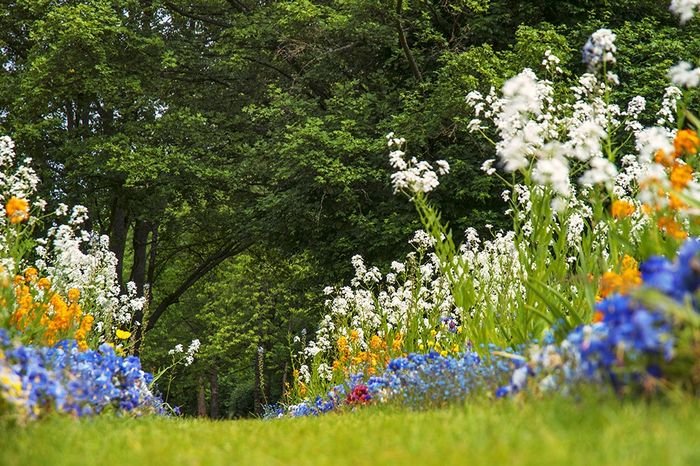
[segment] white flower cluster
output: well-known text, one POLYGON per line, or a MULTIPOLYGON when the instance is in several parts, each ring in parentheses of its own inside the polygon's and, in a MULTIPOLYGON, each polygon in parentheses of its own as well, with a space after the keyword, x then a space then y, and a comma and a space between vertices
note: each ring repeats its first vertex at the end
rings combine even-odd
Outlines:
MULTIPOLYGON (((635 97, 623 112, 618 105, 606 103, 604 97, 607 84, 599 81, 595 74, 587 73, 580 77, 577 85, 571 88, 573 101, 553 104, 553 84, 546 80, 539 80, 529 68, 505 83, 500 98, 493 88, 485 98, 477 91, 470 92, 465 100, 472 107, 477 118, 470 122, 470 127, 479 131, 482 126, 481 118, 491 120, 498 132, 499 138, 496 144, 496 153, 500 164, 506 172, 527 171, 535 183, 550 186, 559 199, 555 199, 555 204, 560 205, 572 195, 571 172, 584 170, 579 182, 584 185, 602 184, 611 189, 617 174, 616 166, 603 154, 603 145, 608 136, 606 128, 623 124, 632 131, 641 131, 639 116, 646 106, 646 101, 641 97, 635 97)), ((489 175, 495 173, 495 159, 488 159, 481 167, 489 175)))
POLYGON ((665 90, 660 110, 657 114, 658 118, 656 124, 659 126, 672 125, 675 121, 678 101, 682 98, 682 91, 675 86, 668 86, 665 90))
MULTIPOLYGON (((95 318, 96 328, 109 333, 114 332, 118 327, 132 324, 133 314, 144 309, 146 298, 138 295, 135 284, 131 283, 127 284, 127 293, 122 295, 116 274, 117 258, 109 248, 109 238, 105 235, 100 236, 83 230, 75 230, 77 225, 69 222, 49 229, 47 237, 38 240, 36 267, 46 276, 50 278, 55 289, 62 290, 77 288, 81 291, 81 302, 85 309, 89 309, 95 318)), ((70 219, 74 222, 83 223, 86 214, 83 209, 74 208, 70 219)))
POLYGON ((425 161, 419 161, 414 157, 408 160, 404 158, 406 154, 403 149, 406 141, 402 138, 396 138, 393 133, 388 133, 387 137, 389 148, 392 149, 389 155, 391 166, 398 171, 391 175, 392 183, 395 192, 404 191, 413 194, 430 192, 439 185, 438 175, 443 175, 449 173, 449 164, 443 160, 436 161, 436 169, 429 163, 425 161))
POLYGON ((614 43, 616 36, 610 29, 600 29, 592 34, 584 46, 582 52, 583 58, 583 62, 587 64, 590 71, 594 71, 603 64, 613 64, 617 61, 614 56, 616 52, 616 47, 614 43))
POLYGON ((685 88, 696 88, 700 83, 700 68, 693 68, 692 64, 686 61, 682 61, 669 69, 668 76, 674 86, 685 88))
POLYGON ((367 268, 361 256, 355 256, 351 259, 356 273, 350 284, 337 290, 326 288, 329 299, 325 302, 328 312, 321 321, 314 340, 308 342, 298 355, 306 364, 306 376, 300 368, 300 379, 306 383, 311 378, 310 365, 314 373, 329 381, 333 373, 327 368, 322 370, 318 365, 329 362, 335 343, 340 336, 348 337, 354 333, 358 346, 365 350, 369 347, 369 340, 372 335, 383 336, 386 330, 404 332, 412 322, 417 322, 421 332, 426 334, 439 325, 441 318, 454 318, 461 313, 455 307, 448 281, 441 276, 439 260, 434 253, 425 253, 426 233, 418 233, 420 245, 413 244, 418 251, 408 254, 404 262, 393 261, 390 272, 383 276, 376 267, 367 268))
POLYGON ((542 64, 546 70, 553 73, 562 74, 563 70, 558 66, 560 64, 561 60, 556 56, 549 49, 545 51, 544 58, 542 64))
POLYGON ((694 15, 695 11, 700 5, 700 0, 672 0, 670 6, 671 12, 678 16, 681 24, 684 24, 690 20, 694 15))
MULTIPOLYGON (((14 143, 11 138, 3 135, 0 139, 0 194, 3 205, 9 197, 14 196, 19 198, 28 199, 35 194, 39 183, 39 179, 34 170, 30 167, 31 159, 26 157, 21 164, 15 168, 15 160, 14 143)), ((38 199, 34 201, 35 205, 43 205, 44 201, 38 199)), ((6 217, 3 215, 3 223, 6 217)))
POLYGON ((168 351, 168 355, 175 356, 181 354, 183 355, 179 361, 177 362, 184 361, 184 366, 190 366, 194 361, 194 357, 201 347, 201 343, 199 339, 193 339, 185 352, 184 348, 182 344, 177 344, 175 347, 168 351))
MULTIPOLYGON (((34 264, 41 274, 51 280, 53 289, 65 295, 70 288, 78 288, 81 293, 80 301, 84 310, 94 315, 96 331, 103 333, 114 333, 118 327, 131 324, 134 313, 143 309, 146 301, 144 297, 137 295, 135 284, 128 284, 126 295, 121 295, 116 270, 117 258, 109 249, 109 238, 105 235, 101 236, 79 228, 87 219, 88 209, 79 205, 72 208, 66 223, 56 224, 47 230, 47 237, 36 239, 35 253, 36 257, 34 264)), ((8 137, 0 137, 0 223, 0 252, 4 258, 9 258, 8 241, 4 234, 16 234, 15 230, 6 228, 7 222, 4 206, 9 197, 14 196, 27 200, 31 209, 44 210, 45 202, 35 196, 40 179, 29 165, 30 160, 26 159, 15 169, 14 142, 8 137)), ((3 259, 2 265, 9 271, 28 264, 13 264, 11 259, 3 259)), ((70 209, 61 203, 54 213, 58 218, 68 215, 70 209)), ((33 222, 36 217, 32 215, 28 220, 33 222)))

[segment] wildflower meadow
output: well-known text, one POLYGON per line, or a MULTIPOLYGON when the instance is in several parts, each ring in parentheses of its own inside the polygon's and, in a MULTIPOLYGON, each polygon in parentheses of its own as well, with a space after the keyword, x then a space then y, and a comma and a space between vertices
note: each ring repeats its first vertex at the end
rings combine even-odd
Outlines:
POLYGON ((635 1, 583 11, 571 6, 570 19, 557 9, 508 10, 505 2, 396 2, 389 13, 373 2, 162 2, 147 7, 96 0, 88 2, 10 2, 0 46, 5 62, 0 101, 0 195, 0 464, 77 464, 91 457, 96 463, 201 464, 449 463, 457 464, 696 464, 700 383, 700 109, 696 0, 654 5, 635 1), (258 44, 260 52, 245 54, 241 44, 258 44), (57 62, 70 67, 52 75, 57 62))

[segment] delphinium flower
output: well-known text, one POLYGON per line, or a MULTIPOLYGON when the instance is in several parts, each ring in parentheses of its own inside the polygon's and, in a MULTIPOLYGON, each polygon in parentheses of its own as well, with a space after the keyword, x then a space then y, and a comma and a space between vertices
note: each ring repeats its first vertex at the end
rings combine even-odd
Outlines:
MULTIPOLYGON (((534 379, 536 387, 542 390, 570 390, 575 384, 584 383, 610 384, 614 390, 620 391, 626 388, 644 389, 646 381, 665 377, 664 369, 672 364, 677 351, 674 321, 670 314, 661 310, 665 305, 658 299, 664 296, 675 301, 677 306, 691 305, 696 313, 700 308, 694 298, 700 286, 700 269, 697 265, 700 251, 700 239, 693 238, 686 241, 679 250, 676 260, 672 262, 661 256, 654 256, 643 262, 639 268, 643 285, 639 285, 636 274, 634 282, 639 289, 626 296, 618 291, 631 292, 620 288, 608 295, 596 305, 594 324, 580 326, 570 332, 560 345, 534 346, 530 348, 527 359, 523 358, 521 367, 514 373, 511 383, 498 389, 497 394, 502 395, 518 392, 527 386, 523 379, 534 379), (638 294, 646 290, 651 290, 659 294, 647 299, 639 299, 638 294)), ((686 378, 692 375, 686 372, 686 378)))
POLYGON ((411 353, 405 357, 397 358, 390 362, 385 372, 380 376, 370 378, 367 382, 369 393, 375 398, 384 402, 391 401, 417 408, 444 405, 451 402, 462 401, 470 394, 495 387, 505 374, 506 365, 491 363, 485 363, 477 353, 468 351, 456 356, 445 356, 433 351, 427 354, 411 353))
POLYGON ((165 413, 165 404, 151 389, 152 376, 141 369, 139 358, 132 356, 124 358, 116 355, 113 348, 105 343, 96 350, 79 351, 76 342, 67 340, 51 347, 41 347, 22 345, 10 342, 4 330, 0 330, 3 343, 0 349, 14 375, 21 380, 22 391, 25 395, 27 413, 35 419, 53 411, 81 416, 98 414, 107 410, 136 414, 165 413))
MULTIPOLYGON (((22 389, 22 379, 13 371, 6 358, 3 349, 0 349, 0 415, 8 411, 12 412, 20 419, 26 417, 28 400, 26 392, 22 389)), ((0 339, 6 340, 0 344, 0 348, 6 347, 8 338, 6 333, 0 331, 0 339)))
POLYGON ((507 377, 511 365, 502 359, 494 358, 486 364, 476 352, 468 350, 458 355, 443 356, 434 351, 425 354, 413 353, 391 360, 385 370, 380 374, 368 377, 360 373, 350 375, 343 384, 335 386, 325 395, 287 407, 283 412, 292 417, 316 415, 335 410, 353 408, 371 403, 395 403, 408 407, 419 409, 446 405, 450 403, 463 401, 471 394, 492 390, 507 377))

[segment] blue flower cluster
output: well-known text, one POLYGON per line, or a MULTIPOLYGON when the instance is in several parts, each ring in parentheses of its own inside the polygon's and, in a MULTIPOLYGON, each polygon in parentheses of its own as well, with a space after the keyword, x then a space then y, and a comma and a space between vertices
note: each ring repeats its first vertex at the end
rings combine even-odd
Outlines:
POLYGON ((475 351, 468 351, 458 356, 444 356, 434 351, 427 354, 412 353, 404 357, 393 359, 382 375, 371 377, 366 381, 361 373, 350 377, 346 384, 336 386, 324 397, 318 397, 312 401, 305 401, 282 409, 278 407, 271 410, 269 417, 279 417, 285 414, 293 417, 315 415, 332 411, 344 406, 355 405, 353 395, 361 391, 366 401, 395 402, 414 408, 440 406, 465 399, 469 394, 493 389, 506 378, 512 366, 508 361, 494 359, 486 364, 475 351))
POLYGON ((682 245, 675 262, 659 256, 652 257, 640 265, 643 283, 642 291, 650 291, 655 294, 645 301, 634 296, 611 295, 596 306, 599 322, 579 327, 570 332, 564 341, 558 345, 531 348, 528 362, 524 358, 512 375, 510 384, 499 388, 495 394, 502 397, 525 388, 528 378, 534 377, 539 380, 538 387, 544 390, 562 388, 566 389, 576 382, 592 382, 611 383, 615 390, 641 384, 650 377, 658 378, 664 375, 664 366, 674 358, 675 343, 673 321, 670 313, 664 311, 660 298, 669 299, 678 306, 689 306, 697 313, 699 309, 696 294, 700 286, 700 239, 689 239, 682 245))
POLYGON ((511 368, 508 364, 495 360, 486 365, 475 351, 467 351, 459 356, 444 356, 434 351, 427 354, 413 354, 392 360, 382 376, 370 378, 367 383, 370 392, 376 399, 398 401, 408 406, 417 407, 438 406, 463 399, 471 393, 492 387, 511 368))
POLYGON ((12 343, 4 330, 0 329, 0 350, 4 355, 4 364, 21 380, 28 416, 37 417, 50 412, 68 413, 77 416, 87 416, 107 411, 126 412, 137 414, 154 413, 165 414, 165 405, 159 396, 154 395, 149 386, 152 381, 151 374, 144 372, 137 357, 119 357, 111 346, 104 344, 97 350, 79 351, 75 341, 64 341, 53 347, 24 346, 12 343))
POLYGON ((286 414, 292 417, 315 416, 332 411, 342 406, 348 392, 346 385, 350 387, 349 393, 354 389, 354 387, 361 384, 363 378, 362 374, 357 374, 350 377, 345 385, 338 385, 331 389, 325 397, 317 396, 314 400, 308 401, 303 401, 298 404, 285 407, 278 407, 270 412, 274 413, 274 417, 281 417, 286 414))

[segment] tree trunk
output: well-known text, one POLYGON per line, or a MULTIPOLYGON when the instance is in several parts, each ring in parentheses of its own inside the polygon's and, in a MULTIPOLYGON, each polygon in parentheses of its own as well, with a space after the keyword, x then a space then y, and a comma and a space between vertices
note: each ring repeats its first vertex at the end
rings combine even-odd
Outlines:
POLYGON ((210 377, 210 417, 213 419, 219 419, 219 400, 218 377, 218 369, 215 363, 211 366, 210 377))
POLYGON ((289 366, 288 361, 285 361, 284 370, 283 368, 282 377, 282 396, 284 397, 288 394, 289 390, 288 381, 288 374, 289 366))
POLYGON ((135 222, 133 237, 133 250, 134 258, 129 280, 135 283, 138 296, 143 296, 146 273, 147 257, 148 237, 151 230, 150 222, 140 219, 135 222))
POLYGON ((124 291, 123 274, 123 267, 124 255, 128 231, 128 211, 119 197, 118 191, 117 196, 113 202, 112 211, 110 222, 110 249, 115 255, 117 260, 116 269, 116 273, 121 290, 124 291))
POLYGON ((147 306, 150 306, 152 299, 152 287, 155 279, 158 238, 158 230, 159 228, 158 223, 152 223, 151 236, 149 252, 149 261, 148 265, 146 282, 149 286, 149 290, 146 294, 147 306))
MULTIPOLYGON (((133 236, 133 252, 134 258, 130 275, 130 279, 136 286, 136 292, 139 297, 144 296, 144 288, 146 276, 148 237, 151 230, 151 225, 147 220, 138 219, 135 224, 133 236)), ((134 355, 139 355, 144 326, 144 308, 137 310, 132 318, 135 323, 135 331, 133 351, 134 355)))
POLYGON ((416 81, 422 81, 422 75, 417 63, 410 49, 403 26, 402 20, 403 6, 403 0, 397 0, 396 9, 396 23, 400 46, 409 64, 412 73, 416 81))
POLYGON ((200 375, 198 379, 198 386, 197 409, 197 417, 207 417, 207 410, 205 394, 204 377, 200 375))

